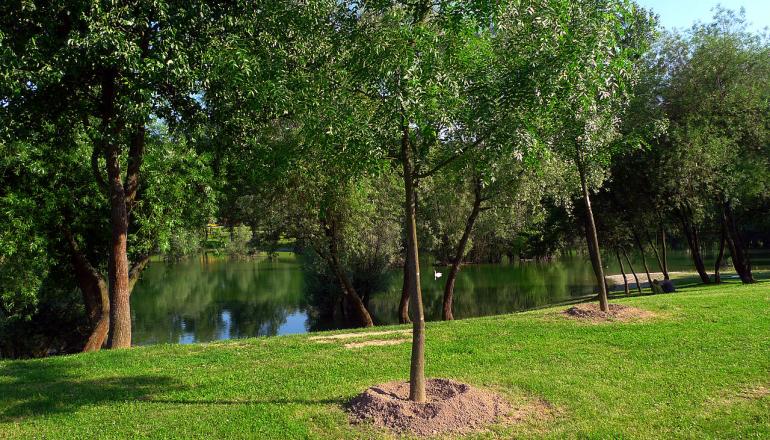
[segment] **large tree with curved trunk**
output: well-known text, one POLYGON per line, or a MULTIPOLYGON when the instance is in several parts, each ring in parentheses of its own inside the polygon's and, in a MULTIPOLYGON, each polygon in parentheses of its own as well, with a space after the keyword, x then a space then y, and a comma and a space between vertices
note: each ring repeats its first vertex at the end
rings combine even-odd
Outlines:
POLYGON ((72 219, 82 215, 78 210, 79 200, 73 200, 58 214, 77 280, 85 296, 89 314, 94 322, 94 332, 85 348, 98 350, 106 336, 108 346, 116 348, 129 347, 131 342, 130 290, 148 259, 150 249, 130 243, 132 230, 148 220, 139 214, 153 211, 148 205, 154 202, 143 189, 145 163, 148 153, 148 127, 153 118, 161 118, 166 125, 177 126, 199 106, 193 95, 198 90, 199 62, 217 13, 204 2, 163 1, 159 2, 83 2, 75 0, 33 7, 23 2, 4 3, 0 10, 0 29, 5 37, 6 54, 13 67, 8 79, 16 85, 3 98, 3 116, 10 126, 14 140, 48 144, 53 147, 49 154, 66 155, 80 147, 90 150, 83 161, 91 167, 90 182, 101 192, 106 210, 101 213, 110 232, 106 240, 107 252, 103 252, 107 275, 103 280, 99 264, 88 259, 96 253, 82 247, 89 240, 80 240, 72 219))

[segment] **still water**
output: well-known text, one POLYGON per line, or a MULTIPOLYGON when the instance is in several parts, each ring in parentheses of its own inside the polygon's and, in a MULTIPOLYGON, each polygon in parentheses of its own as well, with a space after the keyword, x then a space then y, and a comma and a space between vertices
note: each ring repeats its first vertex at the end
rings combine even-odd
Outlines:
MULTIPOLYGON (((300 333, 335 326, 329 322, 320 322, 305 293, 307 282, 299 260, 293 254, 283 253, 276 259, 259 258, 252 260, 196 259, 179 263, 152 262, 146 269, 131 298, 134 343, 140 345, 160 343, 188 343, 247 337, 300 333)), ((509 264, 464 265, 456 281, 454 307, 456 318, 492 315, 531 309, 590 295, 593 287, 593 274, 587 257, 578 255, 547 263, 525 262, 509 264)), ((369 307, 376 324, 397 323, 397 309, 402 283, 400 269, 389 274, 384 289, 371 297, 369 307)), ((435 278, 433 266, 424 263, 421 276, 426 316, 429 320, 439 319, 445 277, 435 278)), ((669 254, 669 271, 692 270, 688 256, 681 251, 669 254)), ((770 257, 764 255, 755 261, 760 268, 770 266, 770 257)), ((620 273, 615 262, 610 261, 607 274, 620 273)), ((648 259, 651 271, 657 271, 656 264, 648 259)), ((436 271, 447 273, 447 267, 435 267, 436 271)), ((641 274, 641 265, 635 262, 635 269, 641 274)))

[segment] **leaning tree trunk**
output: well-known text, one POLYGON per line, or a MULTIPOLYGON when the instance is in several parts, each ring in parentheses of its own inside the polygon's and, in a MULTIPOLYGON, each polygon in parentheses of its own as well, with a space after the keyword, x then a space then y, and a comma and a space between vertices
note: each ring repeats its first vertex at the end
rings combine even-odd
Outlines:
POLYGON ((648 232, 645 232, 649 244, 652 249, 657 262, 660 269, 664 277, 667 281, 669 279, 669 275, 667 271, 666 265, 664 264, 659 251, 657 247, 650 236, 648 232))
POLYGON ((723 220, 726 227, 727 235, 726 233, 727 244, 730 250, 731 255, 734 267, 740 278, 743 283, 748 284, 756 282, 753 278, 750 260, 748 255, 748 251, 743 244, 735 219, 735 216, 730 201, 723 203, 723 220))
POLYGON ((586 211, 586 232, 588 248, 596 280, 597 286, 599 289, 599 298, 600 309, 605 312, 609 311, 606 286, 601 259, 599 244, 590 200, 590 196, 587 185, 585 171, 582 163, 579 157, 577 161, 578 165, 581 183, 583 199, 586 211))
POLYGON ((419 258, 416 225, 416 214, 414 180, 415 179, 411 154, 408 125, 402 121, 401 156, 405 194, 405 212, 407 239, 406 259, 408 268, 410 303, 413 325, 413 335, 410 371, 410 400, 421 403, 426 401, 424 366, 425 336, 425 324, 421 290, 419 274, 419 258))
POLYGON ((626 274, 623 263, 620 257, 620 253, 616 247, 616 257, 619 264, 620 270, 623 277, 624 285, 624 292, 626 295, 630 295, 630 291, 628 282, 626 274))
POLYGON ((629 266, 629 270, 631 271, 635 281, 637 290, 639 294, 642 294, 642 290, 640 282, 636 272, 634 269, 630 259, 627 254, 625 250, 626 249, 622 249, 623 254, 629 266))
POLYGON ((652 280, 648 265, 647 266, 646 257, 643 245, 637 233, 633 231, 633 237, 641 256, 643 265, 646 275, 648 282, 650 288, 652 288, 652 280))
POLYGON ((726 228, 723 220, 721 223, 720 242, 718 254, 715 261, 714 278, 714 284, 721 284, 721 277, 720 272, 723 261, 726 238, 726 228))
POLYGON ((476 220, 480 212, 482 200, 481 189, 481 180, 476 180, 474 188, 474 200, 471 212, 466 222, 465 229, 456 249, 445 285, 443 301, 443 310, 442 314, 444 320, 453 320, 453 295, 456 278, 460 268, 467 244, 476 220))
POLYGON ((691 223, 689 214, 688 214, 683 207, 680 211, 680 219, 682 223, 683 232, 686 237, 694 265, 701 279, 704 284, 709 284, 711 281, 706 271, 704 262, 700 250, 700 243, 697 231, 691 223))

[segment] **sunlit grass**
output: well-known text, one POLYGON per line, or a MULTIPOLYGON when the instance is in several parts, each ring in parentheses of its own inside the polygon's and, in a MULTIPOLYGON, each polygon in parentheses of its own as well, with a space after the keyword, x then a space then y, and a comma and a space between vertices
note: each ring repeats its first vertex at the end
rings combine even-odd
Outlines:
MULTIPOLYGON (((631 323, 583 324, 561 318, 554 309, 444 323, 428 323, 427 374, 433 377, 447 377, 494 389, 517 403, 540 398, 552 404, 556 415, 491 430, 480 437, 705 438, 766 438, 770 436, 770 395, 744 392, 770 387, 770 282, 764 281, 748 287, 731 282, 722 286, 692 287, 674 294, 616 299, 612 300, 656 312, 657 318, 631 323)), ((409 344, 345 349, 342 342, 320 343, 308 339, 308 334, 191 345, 163 345, 37 360, 0 363, 0 438, 139 438, 381 438, 382 432, 348 425, 342 404, 367 386, 408 377, 409 344)))

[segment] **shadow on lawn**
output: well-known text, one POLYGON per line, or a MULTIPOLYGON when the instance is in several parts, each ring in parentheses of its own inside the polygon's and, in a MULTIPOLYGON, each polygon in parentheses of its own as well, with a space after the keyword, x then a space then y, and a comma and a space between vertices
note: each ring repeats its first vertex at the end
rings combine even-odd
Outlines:
POLYGON ((172 377, 144 375, 124 377, 108 377, 88 380, 80 379, 66 366, 49 363, 23 362, 0 366, 0 421, 10 421, 28 418, 48 416, 54 414, 74 411, 83 406, 117 402, 141 400, 154 393, 161 393, 183 388, 181 383, 172 377))
POLYGON ((341 398, 335 399, 254 399, 238 400, 216 399, 187 400, 181 399, 165 399, 148 398, 140 400, 145 402, 167 404, 196 405, 254 405, 259 404, 282 405, 292 404, 307 405, 320 405, 324 404, 341 405, 345 404, 347 400, 341 398))

